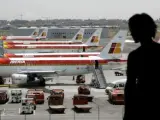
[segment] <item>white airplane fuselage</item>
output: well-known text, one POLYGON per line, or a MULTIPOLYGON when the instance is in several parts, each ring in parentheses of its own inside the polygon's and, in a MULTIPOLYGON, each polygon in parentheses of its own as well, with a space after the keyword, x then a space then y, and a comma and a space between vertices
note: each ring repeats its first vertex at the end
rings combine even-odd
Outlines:
MULTIPOLYGON (((78 61, 80 62, 82 58, 82 62, 84 60, 90 61, 90 64, 86 65, 87 64, 79 64, 79 63, 71 65, 72 64, 64 64, 62 63, 61 65, 57 64, 51 65, 50 64, 44 65, 28 65, 30 64, 22 65, 10 64, 6 65, 3 62, 3 65, 0 65, 0 71, 1 69, 0 76, 5 77, 9 77, 13 74, 25 74, 20 72, 30 73, 28 72, 33 71, 36 73, 37 70, 39 72, 36 74, 43 76, 44 78, 47 77, 53 77, 55 76, 54 72, 55 70, 59 77, 60 76, 73 76, 78 75, 91 73, 95 66, 94 61, 96 60, 100 61, 104 61, 105 60, 101 58, 96 56, 81 58, 70 58, 71 60, 78 59, 79 59, 78 61)), ((127 64, 124 62, 111 62, 113 61, 109 62, 103 63, 102 68, 104 70, 108 70, 115 67, 120 67, 122 65, 127 64)), ((22 84, 27 82, 22 80, 21 80, 17 80, 12 82, 15 84, 22 84)), ((22 59, 20 58, 14 58, 17 59, 22 59)), ((56 59, 61 59, 59 58, 53 58, 56 59)))
POLYGON ((68 52, 83 52, 84 49, 86 53, 87 52, 96 52, 102 50, 103 47, 101 46, 90 46, 82 44, 78 44, 74 45, 53 45, 49 46, 49 45, 44 46, 40 45, 34 46, 36 45, 30 45, 26 47, 28 48, 21 48, 21 45, 18 45, 19 48, 18 48, 14 46, 11 48, 5 46, 4 49, 5 49, 7 53, 44 53, 46 52, 51 53, 68 52))
POLYGON ((34 40, 35 38, 31 36, 8 36, 7 35, 6 40, 34 40))

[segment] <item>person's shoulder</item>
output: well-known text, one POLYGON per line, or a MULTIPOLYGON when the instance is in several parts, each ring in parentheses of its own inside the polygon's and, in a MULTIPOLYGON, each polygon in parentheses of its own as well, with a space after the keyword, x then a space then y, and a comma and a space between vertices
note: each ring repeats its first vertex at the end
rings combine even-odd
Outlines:
POLYGON ((154 42, 153 40, 153 44, 152 44, 154 48, 155 48, 155 47, 160 49, 160 43, 154 42))
POLYGON ((141 52, 141 47, 138 47, 138 48, 130 52, 129 55, 130 57, 133 56, 137 55, 139 52, 140 50, 141 52))

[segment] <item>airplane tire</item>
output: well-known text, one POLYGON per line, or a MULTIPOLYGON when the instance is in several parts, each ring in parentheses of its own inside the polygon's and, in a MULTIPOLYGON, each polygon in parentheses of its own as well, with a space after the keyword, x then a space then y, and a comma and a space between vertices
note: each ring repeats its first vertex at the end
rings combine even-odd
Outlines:
POLYGON ((43 77, 39 77, 40 81, 40 86, 45 86, 45 79, 43 77))
POLYGON ((0 80, 0 85, 3 85, 4 84, 4 80, 0 80))

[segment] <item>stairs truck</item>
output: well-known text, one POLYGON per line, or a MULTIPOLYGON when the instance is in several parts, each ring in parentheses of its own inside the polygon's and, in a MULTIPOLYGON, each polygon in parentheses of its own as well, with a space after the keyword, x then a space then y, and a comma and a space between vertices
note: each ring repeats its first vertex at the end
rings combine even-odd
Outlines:
POLYGON ((22 99, 22 90, 18 89, 12 89, 11 92, 11 103, 20 103, 22 99))
POLYGON ((74 95, 72 99, 73 99, 73 103, 74 109, 76 112, 89 112, 92 107, 88 104, 88 100, 87 96, 83 95, 79 95, 81 94, 77 95, 74 95))
POLYGON ((21 113, 24 114, 33 114, 35 109, 35 104, 36 106, 34 99, 32 98, 23 98, 22 100, 22 104, 21 113))
POLYGON ((81 94, 87 97, 89 102, 92 102, 93 98, 93 96, 89 93, 91 93, 90 90, 89 86, 85 85, 82 85, 78 87, 78 94, 80 94, 81 96, 81 94))
MULTIPOLYGON (((44 104, 45 98, 44 93, 42 89, 29 89, 27 92, 28 97, 29 96, 33 95, 31 96, 35 97, 35 100, 36 104, 44 104)), ((27 97, 27 96, 26 95, 26 97, 27 97)))
POLYGON ((4 103, 8 102, 9 98, 9 95, 7 90, 0 90, 0 104, 6 104, 4 103))
POLYGON ((64 105, 63 106, 64 98, 64 90, 62 89, 54 89, 53 91, 52 89, 50 96, 48 98, 48 103, 49 111, 52 113, 58 113, 56 112, 60 113, 64 113, 65 109, 66 109, 64 105))

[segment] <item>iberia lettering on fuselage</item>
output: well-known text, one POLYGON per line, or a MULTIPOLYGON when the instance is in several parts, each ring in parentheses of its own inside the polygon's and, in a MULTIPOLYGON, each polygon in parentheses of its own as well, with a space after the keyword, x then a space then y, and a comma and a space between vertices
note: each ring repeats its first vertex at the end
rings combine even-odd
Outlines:
POLYGON ((24 63, 26 62, 23 60, 14 60, 10 61, 10 64, 14 64, 21 63, 19 64, 24 63))

